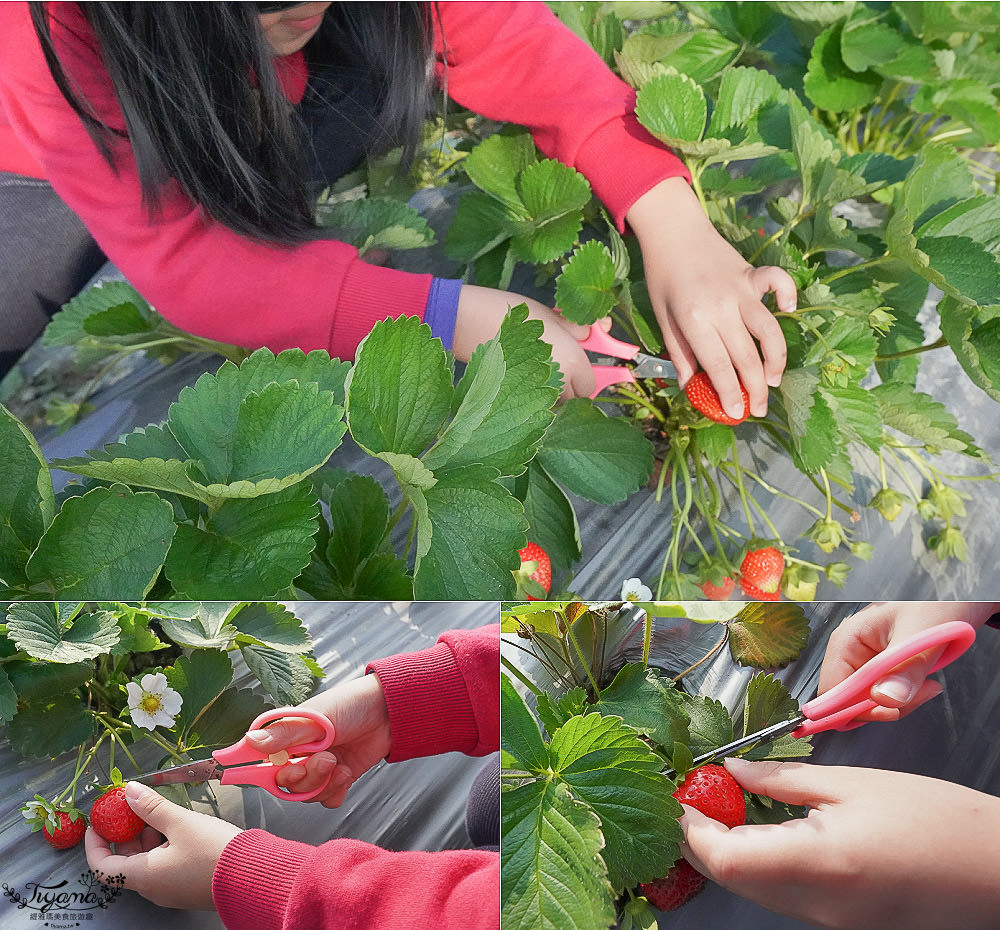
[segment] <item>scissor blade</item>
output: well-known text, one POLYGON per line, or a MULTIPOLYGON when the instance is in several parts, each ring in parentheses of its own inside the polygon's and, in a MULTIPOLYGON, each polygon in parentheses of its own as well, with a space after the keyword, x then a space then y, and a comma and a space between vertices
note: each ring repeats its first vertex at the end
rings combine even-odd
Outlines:
MULTIPOLYGON (((739 750, 749 747, 759 742, 768 742, 793 731, 807 719, 805 715, 799 715, 793 719, 775 724, 754 732, 723 746, 694 758, 691 768, 695 768, 702 765, 735 753, 739 750)), ((665 774, 671 776, 675 774, 675 770, 667 770, 665 774)))
POLYGON ((675 366, 668 360, 640 352, 633 359, 632 371, 635 376, 641 378, 676 378, 677 374, 675 366))
POLYGON ((144 774, 130 780, 139 782, 152 787, 169 784, 178 784, 195 783, 220 778, 224 770, 220 764, 211 758, 200 761, 186 764, 159 771, 144 774))

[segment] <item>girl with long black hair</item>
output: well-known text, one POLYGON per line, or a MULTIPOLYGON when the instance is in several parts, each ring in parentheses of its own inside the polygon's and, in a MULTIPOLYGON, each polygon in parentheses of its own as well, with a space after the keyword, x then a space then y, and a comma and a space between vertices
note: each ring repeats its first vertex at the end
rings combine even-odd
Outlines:
MULTIPOLYGON (((46 282, 72 288, 99 257, 93 242, 167 319, 196 334, 249 347, 324 349, 348 359, 376 320, 406 314, 423 318, 461 360, 494 334, 509 306, 524 301, 522 295, 366 264, 352 247, 324 236, 313 219, 314 195, 370 155, 400 144, 412 150, 436 85, 476 113, 528 126, 542 152, 582 171, 622 231, 630 228, 641 245, 650 297, 682 384, 700 367, 708 372, 727 410, 742 415, 741 379, 755 416, 766 412, 768 386, 778 384, 785 361, 784 337, 761 298, 772 290, 782 311, 795 308, 795 284, 780 268, 753 268, 716 233, 690 188, 683 164, 642 129, 633 114, 635 95, 541 3, 102 3, 7 3, 0 5, 0 235, 15 246, 0 252, 0 348, 13 357, 59 298, 46 294, 46 282), (73 242, 51 249, 51 224, 73 242), (73 228, 65 206, 83 222, 73 228)), ((536 301, 527 301, 532 316, 542 320, 570 395, 590 393, 594 376, 577 340, 585 331, 536 301)))

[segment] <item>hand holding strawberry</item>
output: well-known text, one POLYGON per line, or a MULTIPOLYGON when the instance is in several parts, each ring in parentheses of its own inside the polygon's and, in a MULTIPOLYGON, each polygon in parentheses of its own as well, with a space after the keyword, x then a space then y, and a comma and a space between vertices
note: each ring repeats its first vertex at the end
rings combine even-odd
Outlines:
POLYGON ((696 810, 687 811, 681 821, 687 844, 686 854, 698 870, 737 894, 809 924, 843 928, 877 927, 881 930, 936 930, 954 927, 970 930, 994 929, 1000 908, 1000 889, 996 881, 996 863, 1000 857, 1000 798, 941 780, 892 771, 787 762, 753 762, 728 758, 725 765, 747 791, 810 808, 809 816, 775 825, 752 825, 730 830, 696 810))
POLYGON ((91 808, 90 817, 91 826, 101 837, 110 842, 123 843, 137 838, 145 826, 145 822, 133 812, 126 799, 125 786, 120 784, 109 789, 96 800, 91 808))
POLYGON ((742 415, 737 418, 730 416, 723 407, 718 394, 707 374, 703 370, 695 373, 687 383, 684 389, 687 397, 692 406, 709 419, 721 424, 733 426, 742 422, 750 415, 749 396, 743 384, 739 385, 744 405, 742 415))
POLYGON ((213 872, 224 849, 241 831, 235 826, 215 817, 185 809, 168 801, 152 789, 132 781, 123 788, 123 799, 135 817, 150 826, 136 839, 119 842, 113 853, 109 842, 95 830, 88 830, 86 836, 87 859, 91 869, 110 875, 124 876, 124 887, 137 892, 160 906, 177 908, 210 909, 214 907, 211 890, 213 872), (162 844, 155 838, 158 832, 166 840, 162 844))
MULTIPOLYGON (((708 764, 689 771, 672 795, 676 800, 731 828, 745 823, 746 808, 743 790, 722 765, 708 764)), ((702 890, 706 882, 705 876, 684 859, 679 859, 664 878, 640 885, 641 892, 653 906, 662 911, 675 910, 702 890)))

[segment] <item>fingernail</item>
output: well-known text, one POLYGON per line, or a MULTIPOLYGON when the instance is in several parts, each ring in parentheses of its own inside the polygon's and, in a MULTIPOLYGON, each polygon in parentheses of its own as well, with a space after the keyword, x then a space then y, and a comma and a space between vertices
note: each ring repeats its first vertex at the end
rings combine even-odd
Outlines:
POLYGON ((333 771, 336 766, 336 760, 328 757, 319 757, 315 764, 317 769, 320 774, 326 774, 333 771))
POLYGON ((724 766, 734 777, 739 774, 747 772, 752 763, 749 761, 739 757, 728 757, 724 759, 724 766))
POLYGON ((129 800, 140 800, 147 792, 153 790, 139 782, 131 781, 126 784, 125 789, 125 797, 129 800))
POLYGON ((734 419, 739 419, 744 416, 745 407, 742 402, 732 404, 726 408, 728 415, 734 419))
POLYGON ((270 740, 271 736, 264 730, 252 730, 247 732, 246 737, 249 741, 258 744, 263 744, 270 740))
POLYGON ((347 772, 341 769, 331 780, 331 787, 335 789, 348 785, 351 781, 351 775, 347 772))
POLYGON ((788 313, 795 313, 797 310, 797 302, 794 301, 780 306, 781 312, 788 313))
POLYGON ((771 375, 767 376, 766 381, 769 387, 774 387, 776 388, 780 386, 782 378, 781 373, 776 375, 771 375))
POLYGON ((284 767, 285 776, 292 781, 297 782, 305 775, 306 769, 300 763, 291 763, 284 767))
POLYGON ((902 676, 891 676, 873 685, 872 692, 892 701, 902 704, 908 703, 917 693, 920 687, 909 679, 902 676))

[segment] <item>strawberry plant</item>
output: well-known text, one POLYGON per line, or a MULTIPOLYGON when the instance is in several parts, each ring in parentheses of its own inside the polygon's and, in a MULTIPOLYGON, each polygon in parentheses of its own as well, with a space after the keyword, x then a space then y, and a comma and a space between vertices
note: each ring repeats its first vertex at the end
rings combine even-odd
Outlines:
MULTIPOLYGON (((121 769, 135 774, 158 767, 203 758, 238 739, 256 716, 271 706, 296 704, 308 697, 322 672, 312 656, 312 640, 301 621, 279 604, 248 602, 174 605, 162 603, 15 602, 4 606, 0 619, 0 734, 20 756, 53 758, 75 753, 72 777, 55 797, 36 797, 23 805, 24 819, 55 848, 69 848, 82 836, 93 791, 122 784, 121 769), (259 683, 252 689, 234 687, 233 659, 239 656, 259 683)), ((121 803, 103 799, 89 810, 94 828, 121 821, 121 803)))
POLYGON ((0 578, 11 597, 224 599, 235 596, 270 598, 302 593, 316 598, 463 599, 512 595, 529 524, 540 526, 538 540, 564 568, 580 555, 578 539, 559 535, 571 509, 565 488, 596 501, 618 502, 644 483, 651 466, 650 448, 637 428, 582 401, 554 409, 559 386, 539 322, 527 320, 524 305, 511 311, 495 339, 479 347, 456 385, 452 359, 426 326, 411 317, 378 323, 364 341, 353 366, 318 352, 259 350, 182 390, 164 423, 141 428, 88 455, 47 462, 29 432, 14 416, 0 407, 0 430, 10 454, 0 466, 0 485, 11 490, 0 498, 0 578), (374 477, 335 468, 328 462, 347 432, 391 481, 388 489, 374 477), (50 467, 84 476, 58 497, 53 492, 50 467), (559 517, 546 529, 543 516, 559 517))
MULTIPOLYGON (((758 672, 749 680, 742 706, 735 714, 715 699, 682 691, 683 679, 729 644, 734 663, 769 669, 790 662, 805 645, 810 628, 799 605, 748 605, 733 616, 720 606, 715 619, 685 603, 647 605, 644 615, 620 604, 586 605, 575 601, 512 606, 501 614, 505 648, 502 653, 501 708, 502 915, 504 926, 519 930, 556 926, 569 930, 597 930, 621 921, 621 926, 649 926, 656 921, 648 906, 677 906, 701 887, 696 876, 682 874, 679 856, 681 801, 701 805, 708 801, 708 814, 731 824, 746 816, 754 822, 776 822, 801 812, 743 792, 731 779, 714 777, 719 765, 694 766, 694 759, 769 724, 792 718, 799 704, 771 673, 758 672), (670 616, 721 626, 723 635, 706 655, 683 670, 654 667, 649 660, 651 639, 669 632, 670 616), (642 660, 612 664, 615 642, 634 633, 641 642, 642 660), (648 898, 642 887, 654 883, 648 898)), ((809 754, 808 742, 785 736, 745 750, 746 758, 790 758, 809 754)))

